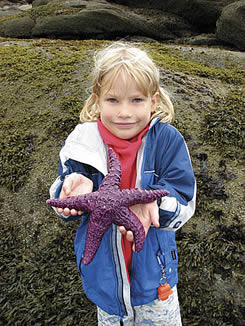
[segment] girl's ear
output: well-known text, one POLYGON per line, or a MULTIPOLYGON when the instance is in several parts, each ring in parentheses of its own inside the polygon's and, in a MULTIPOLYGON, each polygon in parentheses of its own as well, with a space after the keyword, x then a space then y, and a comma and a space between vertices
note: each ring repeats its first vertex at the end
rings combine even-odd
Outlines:
POLYGON ((94 103, 96 106, 97 110, 95 110, 99 112, 100 111, 99 102, 99 96, 96 94, 94 93, 92 94, 94 103))
POLYGON ((97 94, 93 93, 92 95, 93 97, 94 103, 98 104, 99 98, 97 94))
POLYGON ((159 103, 159 101, 160 97, 159 92, 155 92, 157 93, 153 94, 152 99, 151 112, 154 112, 159 103))

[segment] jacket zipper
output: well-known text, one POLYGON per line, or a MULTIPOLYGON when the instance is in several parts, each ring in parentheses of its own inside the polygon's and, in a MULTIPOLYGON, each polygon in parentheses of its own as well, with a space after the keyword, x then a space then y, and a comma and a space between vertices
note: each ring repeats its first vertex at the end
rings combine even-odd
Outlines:
POLYGON ((130 277, 130 284, 132 284, 134 277, 134 271, 135 259, 134 255, 135 257, 135 253, 133 251, 132 256, 131 266, 130 277))
POLYGON ((111 250, 112 258, 114 263, 115 269, 115 275, 117 282, 117 286, 118 288, 116 294, 117 299, 120 313, 120 315, 125 315, 127 312, 126 305, 124 301, 123 294, 123 279, 121 274, 120 261, 119 255, 117 247, 117 230, 115 225, 112 226, 111 241, 111 250), (121 292, 119 296, 119 285, 121 282, 121 292))
POLYGON ((159 281, 160 285, 162 281, 166 278, 165 275, 165 260, 164 255, 160 249, 159 249, 156 258, 157 256, 157 260, 159 264, 159 268, 160 266, 162 276, 160 280, 159 281))

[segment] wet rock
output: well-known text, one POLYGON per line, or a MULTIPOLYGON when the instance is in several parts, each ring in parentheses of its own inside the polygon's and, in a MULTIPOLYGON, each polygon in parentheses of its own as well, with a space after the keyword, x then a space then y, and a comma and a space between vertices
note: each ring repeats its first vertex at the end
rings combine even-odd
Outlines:
MULTIPOLYGON (((114 39, 119 37, 132 36, 136 35, 161 40, 173 39, 180 37, 190 36, 192 33, 192 27, 183 19, 173 14, 167 13, 157 10, 148 10, 132 12, 129 8, 109 4, 107 1, 74 1, 68 2, 63 1, 58 3, 45 1, 47 6, 40 6, 41 2, 33 1, 33 7, 42 8, 40 16, 35 15, 34 26, 28 24, 26 37, 44 37, 68 39, 86 39, 90 38, 103 39, 114 39), (44 7, 47 9, 47 14, 43 13, 45 11, 44 7), (30 32, 30 26, 32 26, 32 30, 30 32)), ((0 31, 0 35, 8 37, 23 37, 23 33, 19 36, 19 23, 22 27, 23 23, 22 18, 16 18, 3 25, 0 31)), ((27 16, 32 17, 31 13, 27 13, 27 16)))
POLYGON ((222 13, 217 22, 217 29, 216 34, 217 38, 230 44, 234 45, 238 48, 243 51, 245 50, 245 1, 241 0, 231 4, 227 6, 223 9, 222 13))
POLYGON ((24 13, 22 12, 29 9, 32 7, 31 4, 28 4, 24 1, 11 1, 13 2, 7 1, 3 1, 1 2, 0 3, 0 18, 3 17, 7 17, 19 15, 19 14, 24 13))
POLYGON ((36 7, 45 5, 49 3, 50 2, 52 1, 49 0, 34 0, 32 3, 33 8, 36 7))
POLYGON ((0 9, 0 17, 9 17, 17 15, 22 13, 23 12, 16 7, 11 7, 3 8, 5 7, 1 8, 0 9))
POLYGON ((244 49, 244 18, 242 12, 242 8, 236 11, 230 29, 230 20, 226 23, 226 19, 220 18, 217 30, 217 38, 215 33, 216 29, 216 23, 224 7, 234 3, 234 9, 237 3, 232 0, 222 0, 210 1, 206 0, 178 1, 135 1, 77 0, 68 1, 62 0, 34 0, 32 4, 19 6, 15 5, 0 9, 0 16, 3 20, 0 26, 0 36, 21 38, 26 37, 40 37, 70 39, 97 39, 140 38, 144 37, 154 40, 193 45, 223 46, 225 42, 240 49, 244 49), (16 19, 22 19, 25 15, 34 21, 34 27, 26 19, 27 32, 23 31, 23 20, 17 23, 16 19), (14 16, 13 20, 8 18, 8 24, 4 24, 4 18, 14 16), (30 7, 34 8, 24 14, 30 7), (236 22, 241 21, 240 27, 236 22), (22 28, 18 29, 19 24, 22 28))
POLYGON ((159 0, 155 0, 149 1, 145 0, 107 0, 110 2, 117 3, 122 5, 126 5, 133 8, 136 7, 150 8, 159 9, 165 11, 171 12, 183 17, 196 27, 202 32, 209 32, 214 30, 216 22, 223 8, 229 4, 236 1, 234 0, 216 0, 212 1, 208 0, 192 0, 188 1, 178 0, 171 0, 165 1, 159 0))
POLYGON ((32 35, 32 30, 35 24, 33 20, 31 18, 27 17, 22 17, 24 18, 20 18, 9 21, 7 21, 3 24, 4 36, 9 37, 11 37, 16 38, 14 37, 21 38, 30 38, 32 35))

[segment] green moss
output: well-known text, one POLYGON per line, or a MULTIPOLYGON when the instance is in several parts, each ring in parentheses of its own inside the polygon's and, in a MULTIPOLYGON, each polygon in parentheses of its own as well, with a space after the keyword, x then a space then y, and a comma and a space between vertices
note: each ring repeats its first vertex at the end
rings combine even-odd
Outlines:
POLYGON ((55 53, 50 54, 46 53, 40 53, 27 47, 20 47, 8 46, 1 48, 1 66, 6 67, 1 72, 2 77, 6 77, 8 81, 15 81, 21 77, 23 82, 30 82, 31 80, 35 80, 35 82, 42 80, 42 81, 49 78, 53 83, 54 79, 62 84, 62 83, 70 78, 70 73, 72 73, 74 66, 81 58, 77 55, 69 56, 56 49, 55 53))
MULTIPOLYGON (((1 239, 1 248, 6 249, 1 256, 1 278, 0 282, 2 293, 8 293, 8 296, 2 296, 2 303, 5 307, 1 314, 1 318, 4 325, 16 325, 20 323, 24 325, 38 324, 43 325, 77 325, 81 324, 81 320, 88 325, 92 326, 96 326, 96 307, 84 296, 81 281, 79 275, 76 271, 76 267, 72 241, 70 240, 73 235, 73 229, 72 225, 64 227, 60 225, 59 230, 55 230, 55 225, 53 225, 53 232, 50 228, 49 241, 39 242, 31 251, 26 249, 21 238, 20 228, 16 225, 10 227, 5 225, 1 231, 1 235, 6 234, 1 239)), ((24 227, 29 227, 25 223, 24 227)))
POLYGON ((22 41, 18 47, 13 39, 7 45, 0 47, 0 76, 3 81, 1 85, 2 93, 8 92, 9 96, 3 96, 1 100, 1 115, 3 119, 0 132, 1 138, 1 148, 0 161, 2 172, 0 178, 0 184, 6 185, 8 189, 16 191, 26 183, 33 165, 33 161, 40 144, 46 141, 52 141, 61 144, 70 132, 79 121, 79 114, 86 96, 87 79, 88 71, 80 68, 89 67, 91 60, 90 48, 101 46, 101 42, 86 41, 82 43, 77 41, 72 42, 45 40, 40 39, 33 41, 22 41))
POLYGON ((220 225, 218 228, 201 240, 195 236, 181 239, 177 242, 181 253, 179 268, 181 277, 179 288, 185 287, 185 293, 180 292, 180 301, 186 307, 182 314, 183 320, 185 325, 206 325, 207 319, 209 325, 240 325, 240 321, 242 317, 242 309, 238 310, 234 313, 234 305, 239 302, 241 306, 242 292, 239 274, 242 262, 240 258, 244 250, 244 240, 242 239, 240 227, 236 226, 227 227, 220 225), (235 300, 230 293, 237 292, 237 302, 235 300), (220 298, 220 291, 227 294, 220 298), (192 317, 190 323, 188 316, 191 312, 192 317), (195 295, 193 295, 193 288, 194 290, 195 295), (199 275, 198 279, 195 275, 199 275), (229 282, 225 281, 229 278, 229 282))
POLYGON ((194 75, 207 78, 212 78, 219 79, 227 83, 232 84, 230 83, 241 85, 239 84, 244 84, 245 76, 245 70, 240 67, 234 63, 232 68, 229 64, 227 68, 221 67, 210 66, 204 63, 193 60, 187 59, 181 52, 159 44, 160 43, 145 45, 155 62, 162 68, 180 72, 184 73, 188 75, 194 75))
POLYGON ((17 191, 20 186, 24 183, 32 166, 32 158, 31 153, 34 151, 33 140, 35 136, 32 134, 26 134, 24 137, 21 133, 7 134, 7 132, 4 136, 4 140, 1 140, 0 145, 1 147, 0 164, 1 171, 0 184, 5 186, 13 191, 17 191))
POLYGON ((0 17, 0 35, 2 31, 2 27, 5 22, 13 20, 24 16, 20 15, 16 15, 14 16, 0 17))
POLYGON ((238 158, 243 156, 244 146, 244 118, 245 96, 245 89, 237 89, 232 91, 226 96, 222 98, 217 98, 213 104, 209 106, 209 108, 206 112, 201 126, 203 131, 202 133, 203 141, 208 143, 216 147, 220 151, 225 152, 227 157, 238 158))
POLYGON ((45 5, 36 7, 31 9, 27 11, 27 13, 35 22, 37 18, 42 17, 54 16, 63 15, 70 15, 78 13, 76 8, 71 8, 65 7, 61 4, 65 2, 63 1, 52 1, 45 5))

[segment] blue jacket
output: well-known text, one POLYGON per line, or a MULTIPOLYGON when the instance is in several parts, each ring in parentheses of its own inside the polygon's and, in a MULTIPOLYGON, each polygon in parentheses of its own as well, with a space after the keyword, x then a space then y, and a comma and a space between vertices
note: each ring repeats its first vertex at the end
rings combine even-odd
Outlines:
MULTIPOLYGON (((167 280, 171 287, 177 284, 178 280, 177 270, 178 258, 175 237, 175 233, 195 212, 196 184, 186 143, 180 133, 171 125, 159 122, 159 119, 154 119, 149 130, 142 140, 142 144, 137 154, 137 174, 136 187, 147 189, 157 189, 162 188, 170 191, 170 195, 159 200, 160 228, 151 227, 147 235, 143 249, 138 253, 133 253, 130 280, 129 285, 121 244, 121 234, 115 225, 111 226, 105 234, 94 259, 89 265, 83 265, 82 260, 89 217, 88 213, 82 216, 80 225, 77 230, 75 241, 75 249, 78 269, 81 275, 84 291, 91 301, 108 313, 123 316, 131 314, 132 306, 144 304, 154 300, 158 297, 157 290, 162 274, 162 266, 167 280)), ((75 172, 83 174, 92 180, 94 184, 93 192, 97 190, 104 176, 108 173, 107 148, 99 134, 96 121, 77 125, 73 132, 69 135, 60 152, 59 171, 59 176, 50 189, 51 198, 58 198, 65 176, 75 172)), ((75 217, 66 217, 59 214, 62 219, 68 221, 75 217)))

